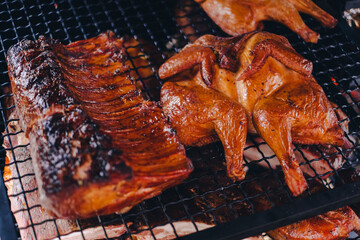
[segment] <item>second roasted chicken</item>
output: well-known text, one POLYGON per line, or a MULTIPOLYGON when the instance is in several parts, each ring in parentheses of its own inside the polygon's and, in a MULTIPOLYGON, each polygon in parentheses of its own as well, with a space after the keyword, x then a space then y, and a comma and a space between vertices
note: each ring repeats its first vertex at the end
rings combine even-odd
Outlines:
MULTIPOLYGON (((286 38, 274 34, 263 32, 254 32, 240 36, 229 38, 223 38, 207 35, 200 38, 194 43, 187 46, 178 54, 172 57, 159 68, 159 75, 162 79, 169 78, 179 86, 188 81, 197 86, 182 92, 166 90, 168 85, 164 85, 162 92, 162 101, 165 114, 170 110, 170 122, 186 122, 188 117, 193 121, 208 114, 211 108, 204 108, 198 111, 196 115, 191 114, 184 108, 171 109, 173 105, 179 103, 184 97, 180 94, 200 96, 204 91, 212 91, 217 90, 217 94, 225 95, 238 103, 244 108, 247 118, 247 133, 260 135, 274 152, 279 160, 285 175, 285 180, 290 189, 295 196, 299 195, 307 188, 307 184, 293 151, 292 144, 318 145, 332 145, 340 147, 344 145, 344 132, 339 125, 337 116, 333 109, 331 102, 327 99, 322 89, 311 74, 312 70, 312 63, 301 56, 292 48, 286 38)), ((225 140, 221 137, 226 130, 225 127, 216 130, 226 150, 235 144, 237 147, 244 146, 245 137, 239 139, 238 145, 225 140)), ((175 131, 182 132, 179 136, 181 142, 185 135, 193 136, 197 133, 193 131, 186 132, 180 124, 174 124, 175 131)), ((214 119, 206 123, 216 129, 215 122, 221 119, 222 114, 215 114, 214 119)), ((238 124, 243 117, 238 113, 238 119, 234 115, 231 124, 238 124)), ((228 112, 228 105, 224 105, 223 109, 218 107, 225 116, 228 112)), ((230 131, 229 135, 239 133, 230 131)), ((210 101, 210 95, 204 101, 210 101)), ((194 104, 188 100, 187 104, 194 104)), ((231 159, 230 155, 225 159, 231 159)))
POLYGON ((222 30, 231 35, 234 36, 256 30, 261 30, 263 27, 263 21, 269 20, 273 20, 284 24, 299 35, 306 41, 316 43, 319 37, 319 34, 311 30, 303 21, 299 13, 302 12, 312 16, 322 23, 323 26, 332 28, 336 25, 337 20, 316 5, 310 0, 196 0, 209 16, 222 30))

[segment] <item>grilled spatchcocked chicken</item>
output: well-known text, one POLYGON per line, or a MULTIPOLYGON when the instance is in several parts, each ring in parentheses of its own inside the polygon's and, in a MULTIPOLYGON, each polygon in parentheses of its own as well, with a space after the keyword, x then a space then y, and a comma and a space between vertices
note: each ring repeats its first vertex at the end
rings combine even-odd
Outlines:
MULTIPOLYGON (((247 123, 248 133, 259 134, 275 153, 280 162, 285 175, 286 182, 293 194, 298 195, 306 189, 307 185, 292 148, 293 143, 310 145, 314 144, 344 146, 344 132, 338 124, 338 118, 320 86, 312 76, 312 63, 301 56, 292 48, 286 38, 274 34, 263 32, 254 32, 240 36, 229 38, 223 38, 207 35, 200 38, 193 44, 189 44, 178 54, 172 57, 159 68, 159 76, 164 79, 170 77, 189 69, 193 72, 185 80, 191 80, 204 88, 214 89, 226 95, 243 106, 247 116, 247 123)), ((176 81, 182 81, 185 79, 180 77, 176 81)), ((227 149, 227 142, 223 143, 227 149)))
POLYGON ((144 100, 134 82, 135 72, 124 48, 132 41, 117 38, 113 32, 106 32, 94 38, 63 45, 55 41, 42 37, 37 41, 24 40, 9 49, 7 60, 15 104, 22 128, 30 141, 30 150, 38 185, 42 205, 59 217, 87 217, 115 212, 125 212, 140 201, 158 194, 164 189, 180 182, 188 176, 192 169, 192 164, 186 157, 184 148, 178 141, 161 110, 154 102, 144 100))
POLYGON ((319 34, 311 30, 303 21, 299 13, 302 12, 310 15, 322 23, 323 26, 332 28, 336 25, 337 20, 316 5, 310 0, 196 0, 209 16, 222 30, 230 35, 235 36, 256 30, 261 30, 263 27, 263 21, 268 20, 273 20, 284 24, 299 35, 306 41, 316 43, 319 37, 319 34))

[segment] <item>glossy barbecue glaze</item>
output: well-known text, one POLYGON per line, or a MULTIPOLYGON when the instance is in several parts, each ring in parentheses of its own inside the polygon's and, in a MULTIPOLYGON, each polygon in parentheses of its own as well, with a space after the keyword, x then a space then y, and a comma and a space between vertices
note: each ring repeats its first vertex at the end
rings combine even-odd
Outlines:
MULTIPOLYGON (((186 158, 184 148, 179 143, 161 111, 155 103, 144 100, 134 83, 135 73, 126 53, 125 47, 134 44, 134 40, 119 39, 111 31, 88 40, 79 41, 65 46, 55 41, 42 37, 36 42, 24 40, 9 49, 7 60, 15 102, 22 127, 30 141, 30 149, 39 188, 42 205, 59 217, 87 217, 115 212, 125 212, 140 201, 158 194, 165 188, 175 185, 185 179, 192 170, 191 162, 186 158)), ((135 48, 131 48, 129 55, 134 54, 135 48)))
POLYGON ((299 13, 302 12, 310 15, 318 20, 326 27, 332 28, 336 25, 337 20, 314 4, 311 0, 240 0, 196 0, 209 16, 222 30, 230 35, 235 36, 256 30, 261 30, 263 27, 263 21, 268 20, 272 20, 277 21, 286 25, 292 30, 302 37, 306 41, 316 43, 319 37, 319 34, 313 31, 305 25, 299 13))
POLYGON ((338 124, 338 118, 320 86, 311 75, 312 63, 303 58, 292 48, 286 38, 277 35, 264 32, 254 32, 233 38, 223 38, 207 35, 200 38, 193 44, 189 44, 178 54, 172 57, 160 67, 159 74, 161 78, 167 78, 191 68, 192 74, 186 80, 192 80, 199 85, 217 90, 241 104, 247 114, 248 132, 253 134, 257 133, 261 136, 275 153, 285 174, 286 183, 295 196, 300 194, 306 189, 307 185, 292 148, 292 143, 305 144, 309 145, 316 144, 342 146, 344 142, 344 133, 338 124), (193 53, 192 57, 188 56, 193 53))

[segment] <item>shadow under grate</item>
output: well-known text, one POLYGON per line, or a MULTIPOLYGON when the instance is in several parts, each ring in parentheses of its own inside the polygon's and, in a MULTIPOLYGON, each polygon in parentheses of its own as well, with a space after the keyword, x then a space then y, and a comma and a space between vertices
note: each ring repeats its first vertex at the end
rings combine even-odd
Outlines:
MULTIPOLYGON (((14 108, 11 102, 10 86, 5 58, 7 49, 12 45, 25 38, 35 40, 41 35, 47 35, 65 44, 79 40, 93 37, 107 30, 113 30, 118 36, 129 35, 154 45, 157 53, 143 51, 149 64, 142 68, 149 68, 155 74, 147 79, 138 78, 144 93, 152 100, 159 101, 159 91, 162 83, 156 74, 157 67, 170 56, 184 47, 192 38, 208 33, 222 36, 226 36, 206 15, 196 4, 191 1, 179 4, 165 0, 140 0, 120 1, 110 0, 99 2, 88 0, 66 1, 46 1, 6 0, 0 3, 0 60, 1 108, 2 117, 0 128, 4 132, 1 141, 6 141, 5 148, 0 150, 0 163, 5 183, 8 189, 8 197, 12 203, 12 212, 15 217, 23 216, 24 221, 18 221, 16 228, 23 236, 41 240, 46 234, 63 239, 79 238, 88 239, 102 238, 109 239, 137 239, 143 237, 150 239, 164 239, 182 237, 190 239, 197 239, 204 237, 211 239, 218 239, 230 237, 245 237, 338 207, 360 201, 360 184, 356 169, 360 153, 358 141, 360 130, 359 90, 360 78, 360 50, 340 28, 324 29, 314 20, 304 15, 305 23, 322 35, 318 44, 305 43, 294 33, 277 23, 265 23, 265 30, 286 36, 294 48, 302 55, 314 63, 314 76, 323 88, 329 99, 337 104, 337 108, 342 110, 350 119, 348 138, 352 142, 351 157, 346 150, 339 149, 335 155, 341 155, 346 161, 342 167, 319 174, 311 165, 321 160, 328 161, 333 157, 321 152, 321 157, 317 159, 306 159, 302 165, 307 165, 313 172, 312 176, 307 177, 308 182, 315 182, 320 179, 323 185, 315 187, 320 193, 314 194, 313 188, 307 191, 301 200, 292 196, 284 182, 282 170, 270 168, 275 156, 264 153, 264 143, 254 140, 244 151, 256 151, 259 155, 258 159, 245 162, 249 170, 247 178, 241 182, 233 182, 226 175, 223 148, 219 142, 200 148, 187 148, 187 155, 194 162, 195 171, 183 183, 139 204, 126 214, 121 215, 115 214, 83 220, 72 221, 55 219, 49 216, 44 217, 42 208, 33 198, 38 195, 27 144, 22 144, 23 132, 15 127, 19 122, 10 115, 14 108), (194 235, 188 235, 207 228, 211 229, 194 235), (329 174, 333 175, 324 182, 323 178, 329 174), (257 165, 269 166, 267 171, 257 165), (158 60, 154 61, 153 55, 157 55, 158 60), (13 202, 22 203, 17 206, 13 202)), ((303 155, 304 147, 298 146, 297 151, 303 155)), ((138 47, 145 49, 141 43, 138 47)))

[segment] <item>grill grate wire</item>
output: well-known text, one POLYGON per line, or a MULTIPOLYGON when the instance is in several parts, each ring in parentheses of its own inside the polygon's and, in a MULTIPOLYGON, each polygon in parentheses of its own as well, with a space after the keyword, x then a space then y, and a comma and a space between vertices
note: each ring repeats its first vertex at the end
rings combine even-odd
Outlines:
MULTIPOLYGON (((5 58, 8 48, 22 39, 36 40, 41 35, 46 35, 67 44, 78 40, 91 38, 106 30, 113 30, 119 37, 128 34, 138 40, 143 39, 154 45, 163 61, 171 54, 181 50, 191 37, 208 33, 223 36, 225 35, 194 2, 186 2, 178 8, 183 9, 184 15, 175 15, 176 4, 166 0, 132 0, 128 1, 118 0, 93 1, 89 0, 32 1, 28 0, 6 0, 0 3, 0 60, 1 116, 0 127, 3 134, 1 141, 5 139, 10 143, 10 148, 0 149, 0 159, 3 175, 4 168, 13 166, 16 170, 15 177, 4 179, 6 185, 18 183, 22 191, 8 195, 8 199, 22 198, 25 203, 24 207, 13 212, 14 216, 20 213, 29 216, 29 222, 21 225, 15 223, 18 239, 20 232, 29 230, 35 239, 40 239, 37 228, 49 223, 55 231, 54 237, 63 238, 74 236, 85 239, 90 238, 88 229, 99 228, 102 233, 101 238, 136 239, 138 235, 146 235, 151 239, 157 239, 159 228, 166 226, 170 229, 168 237, 175 238, 183 236, 178 222, 189 222, 188 227, 193 230, 188 233, 201 231, 204 222, 219 226, 211 229, 216 229, 224 223, 258 215, 260 211, 256 211, 257 200, 264 198, 269 202, 272 209, 279 205, 276 196, 282 195, 282 204, 289 203, 288 209, 297 201, 291 194, 284 183, 281 170, 275 169, 264 171, 256 166, 255 161, 246 164, 255 174, 241 182, 232 182, 226 176, 226 169, 224 165, 224 153, 220 143, 216 143, 200 148, 187 148, 187 154, 194 164, 195 170, 192 176, 176 187, 166 190, 163 194, 143 202, 136 206, 127 214, 119 215, 99 216, 90 220, 76 220, 74 228, 70 232, 62 233, 60 220, 51 218, 39 221, 32 216, 34 210, 40 210, 40 204, 30 205, 29 195, 36 192, 37 188, 26 189, 26 183, 35 173, 22 174, 21 165, 30 162, 31 158, 17 159, 15 151, 22 149, 26 149, 27 145, 19 145, 13 143, 12 136, 22 132, 11 132, 8 125, 19 120, 9 118, 9 114, 15 107, 4 104, 13 96, 4 90, 10 87, 5 58), (116 237, 113 233, 111 226, 122 225, 124 231, 116 237), (5 153, 11 154, 15 161, 5 164, 5 153), (252 184, 257 184, 260 190, 254 193, 248 190, 252 184), (273 179, 274 186, 269 187, 263 182, 268 178, 273 179), (185 27, 191 27, 195 32, 187 35, 185 27), (182 25, 179 19, 188 19, 189 25, 182 25), (186 10, 191 7, 192 13, 186 10)), ((303 42, 298 36, 286 28, 276 23, 265 23, 265 30, 284 35, 288 38, 293 47, 302 55, 314 63, 314 76, 323 88, 329 99, 337 103, 339 109, 346 113, 350 120, 348 136, 359 138, 360 117, 359 100, 355 94, 359 92, 360 76, 360 49, 338 26, 334 29, 324 29, 314 19, 304 16, 306 23, 313 29, 321 34, 321 39, 316 45, 303 42)), ((332 169, 333 175, 330 183, 324 183, 325 187, 339 189, 347 183, 341 173, 349 171, 358 175, 355 169, 360 158, 359 145, 353 142, 353 158, 346 157, 346 150, 337 149, 347 161, 339 170, 332 169)), ((142 43, 137 46, 142 49, 149 64, 141 68, 149 68, 154 74, 148 79, 136 79, 144 88, 145 94, 152 100, 159 100, 159 93, 162 82, 155 73, 160 63, 152 60, 153 53, 147 53, 142 43)), ((254 143, 244 151, 256 149, 262 157, 258 161, 270 166, 270 161, 275 157, 265 155, 261 149, 262 143, 254 143)), ((311 163, 323 159, 329 162, 329 156, 323 153, 321 159, 306 159, 306 163, 315 174, 306 180, 320 179, 326 174, 317 174, 311 163)), ((360 200, 360 196, 355 194, 347 194, 347 204, 360 200)), ((316 197, 309 189, 305 195, 316 197)), ((265 224, 262 230, 260 225, 256 233, 261 233, 265 228, 265 224)), ((297 219, 307 217, 298 213, 297 219)), ((313 211, 326 211, 325 207, 313 211)), ((304 156, 302 148, 298 147, 299 152, 304 156)), ((296 221, 294 217, 287 221, 296 221)), ((312 209, 308 205, 306 210, 312 209)))

